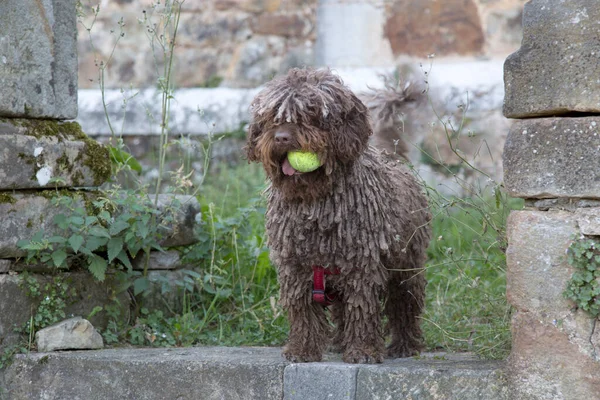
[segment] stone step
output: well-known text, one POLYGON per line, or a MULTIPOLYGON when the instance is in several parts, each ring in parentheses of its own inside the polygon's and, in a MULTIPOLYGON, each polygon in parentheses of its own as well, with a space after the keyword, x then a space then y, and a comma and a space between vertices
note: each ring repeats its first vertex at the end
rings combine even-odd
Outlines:
POLYGON ((290 364, 281 357, 279 348, 251 348, 197 347, 174 349, 114 349, 94 351, 75 351, 55 353, 36 353, 18 356, 13 364, 0 375, 0 387, 4 387, 6 400, 35 399, 134 399, 138 400, 163 399, 299 399, 308 400, 333 399, 441 399, 448 400, 491 399, 500 400, 509 398, 501 362, 478 361, 466 355, 448 355, 441 357, 427 354, 418 359, 412 358, 387 361, 380 365, 356 365, 344 364, 331 355, 328 361, 320 363, 290 364))

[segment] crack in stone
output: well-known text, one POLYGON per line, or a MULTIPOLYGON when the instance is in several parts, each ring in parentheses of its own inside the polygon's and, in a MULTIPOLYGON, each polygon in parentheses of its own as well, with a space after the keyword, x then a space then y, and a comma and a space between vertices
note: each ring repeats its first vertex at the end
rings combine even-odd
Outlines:
POLYGON ((597 317, 595 320, 594 318, 592 330, 589 339, 589 341, 591 345, 592 349, 592 355, 594 359, 594 360, 599 361, 598 353, 595 345, 593 341, 594 334, 597 326, 598 321, 597 317))

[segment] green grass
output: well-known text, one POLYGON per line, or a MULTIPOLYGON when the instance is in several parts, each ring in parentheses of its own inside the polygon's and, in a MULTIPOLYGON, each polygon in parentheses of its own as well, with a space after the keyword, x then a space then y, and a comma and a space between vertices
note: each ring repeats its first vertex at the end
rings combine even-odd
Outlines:
MULTIPOLYGON (((504 358, 510 349, 510 309, 506 301, 505 254, 504 223, 509 210, 521 206, 520 201, 507 201, 505 196, 497 192, 497 196, 478 197, 471 199, 445 199, 436 193, 431 194, 433 240, 429 249, 426 274, 428 282, 425 313, 422 317, 427 350, 474 351, 486 358, 504 358)), ((215 262, 211 265, 210 258, 211 235, 205 236, 203 254, 198 253, 196 258, 205 260, 202 269, 215 271, 228 282, 226 287, 232 289, 231 298, 226 302, 219 302, 218 314, 206 328, 206 337, 209 343, 270 345, 281 343, 285 338, 287 326, 280 309, 272 304, 277 295, 276 275, 267 258, 267 249, 256 244, 264 240, 264 204, 259 194, 265 186, 263 173, 259 166, 244 164, 232 169, 221 169, 218 174, 208 177, 202 189, 202 202, 205 214, 205 228, 211 228, 210 218, 206 214, 212 215, 217 241, 215 262)))
POLYGON ((287 336, 288 326, 281 309, 277 303, 278 291, 276 273, 268 258, 268 251, 265 244, 264 219, 265 205, 261 193, 266 186, 261 166, 242 164, 233 169, 221 168, 214 174, 208 176, 202 187, 200 201, 202 206, 203 224, 198 235, 200 242, 186 250, 184 259, 193 263, 202 274, 201 289, 191 293, 189 310, 201 314, 206 322, 197 338, 196 343, 228 345, 281 345, 287 336))
POLYGON ((510 350, 510 308, 506 300, 505 220, 509 210, 522 207, 522 202, 517 200, 497 202, 491 198, 455 199, 448 203, 439 204, 432 200, 434 217, 432 226, 433 238, 428 251, 426 305, 422 324, 428 350, 473 351, 486 358, 505 358, 510 350))
MULTIPOLYGON (((265 201, 261 194, 265 187, 264 173, 259 165, 241 164, 234 168, 223 167, 208 175, 201 189, 202 223, 198 232, 199 243, 184 250, 184 260, 194 265, 194 282, 182 294, 183 310, 171 315, 145 309, 135 327, 129 330, 128 339, 132 344, 156 345, 282 345, 287 337, 288 323, 282 310, 277 303, 278 287, 275 270, 269 260, 265 240, 264 223, 265 201), (144 332, 162 332, 149 342, 144 332)), ((506 301, 505 254, 504 223, 509 210, 521 206, 520 201, 508 201, 504 195, 496 190, 496 196, 483 196, 470 199, 446 199, 434 191, 429 194, 433 217, 433 239, 428 251, 426 307, 422 324, 428 351, 473 351, 486 358, 504 358, 510 349, 510 309, 506 301)))

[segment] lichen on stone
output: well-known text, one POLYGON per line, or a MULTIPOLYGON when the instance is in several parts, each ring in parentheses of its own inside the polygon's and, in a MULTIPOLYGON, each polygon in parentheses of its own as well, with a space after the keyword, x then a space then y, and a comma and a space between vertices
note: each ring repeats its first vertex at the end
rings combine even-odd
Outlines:
POLYGON ((11 204, 15 204, 17 201, 14 196, 11 195, 5 192, 0 192, 0 204, 4 204, 7 203, 11 204))

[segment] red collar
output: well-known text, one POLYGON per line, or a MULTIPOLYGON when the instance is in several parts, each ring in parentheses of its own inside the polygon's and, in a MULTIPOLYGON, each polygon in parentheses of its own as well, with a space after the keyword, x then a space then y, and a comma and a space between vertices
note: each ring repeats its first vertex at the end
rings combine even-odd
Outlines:
POLYGON ((321 304, 325 306, 332 304, 336 297, 336 293, 326 293, 325 288, 325 275, 337 275, 340 273, 340 269, 336 267, 332 269, 314 265, 313 268, 313 288, 312 293, 313 301, 321 304))

